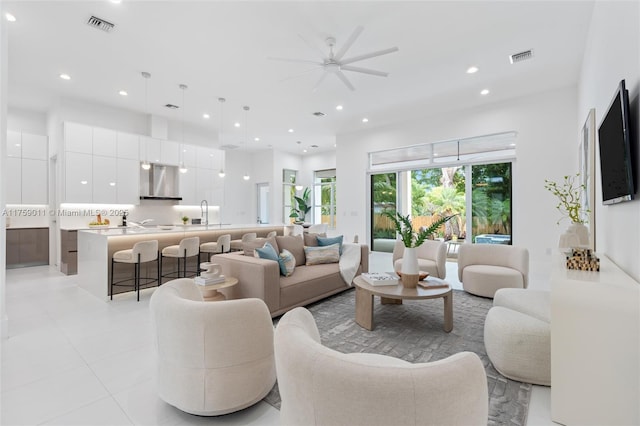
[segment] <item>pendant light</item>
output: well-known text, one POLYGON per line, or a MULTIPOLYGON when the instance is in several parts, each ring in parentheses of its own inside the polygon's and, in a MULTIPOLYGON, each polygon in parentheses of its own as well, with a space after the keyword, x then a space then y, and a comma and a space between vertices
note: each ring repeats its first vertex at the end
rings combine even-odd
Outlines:
MULTIPOLYGON (((225 98, 219 97, 218 100, 220 104, 220 114, 219 135, 219 144, 221 148, 223 145, 223 105, 226 100, 225 98)), ((224 178, 225 176, 224 167, 222 167, 219 172, 218 174, 220 178, 224 178)))
POLYGON ((180 84, 179 87, 182 91, 182 110, 181 133, 181 139, 182 143, 180 147, 180 157, 181 159, 179 167, 179 172, 185 174, 188 170, 184 164, 184 154, 183 150, 184 140, 184 126, 185 104, 185 99, 184 95, 186 90, 188 86, 184 84, 180 84))
MULTIPOLYGON (((151 74, 147 72, 140 73, 145 80, 145 113, 148 117, 149 112, 148 111, 148 81, 151 76, 151 74)), ((148 138, 145 138, 145 158, 141 165, 142 169, 149 170, 151 166, 148 160, 148 138)))
MULTIPOLYGON (((248 112, 251 108, 248 106, 243 106, 243 110, 245 111, 245 127, 244 125, 245 132, 244 143, 246 143, 248 139, 247 137, 248 133, 248 126, 249 128, 248 121, 248 112)), ((247 181, 251 178, 248 172, 243 176, 243 180, 247 181)))

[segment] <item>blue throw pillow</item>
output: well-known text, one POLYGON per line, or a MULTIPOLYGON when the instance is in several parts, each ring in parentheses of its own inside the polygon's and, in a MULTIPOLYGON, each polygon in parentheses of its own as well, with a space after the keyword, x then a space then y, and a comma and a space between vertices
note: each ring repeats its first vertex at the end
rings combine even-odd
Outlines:
POLYGON ((318 246, 328 246, 334 244, 339 244, 339 254, 341 255, 342 251, 343 235, 339 235, 341 236, 333 237, 322 237, 318 236, 317 238, 318 246))
POLYGON ((272 245, 267 241, 262 248, 256 248, 255 251, 259 258, 271 260, 278 262, 281 275, 287 275, 287 269, 286 265, 284 261, 278 254, 272 245))

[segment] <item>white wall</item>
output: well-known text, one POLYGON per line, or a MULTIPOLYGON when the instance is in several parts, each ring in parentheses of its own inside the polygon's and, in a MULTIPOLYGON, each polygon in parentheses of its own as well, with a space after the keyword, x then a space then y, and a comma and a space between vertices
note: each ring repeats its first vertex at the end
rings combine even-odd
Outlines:
POLYGON ((421 143, 455 139, 508 131, 518 131, 516 152, 517 158, 513 168, 513 243, 529 248, 532 259, 542 259, 548 256, 550 249, 557 246, 558 237, 566 225, 556 226, 557 217, 554 197, 544 189, 544 178, 557 180, 566 174, 573 172, 577 167, 579 133, 577 128, 576 97, 576 88, 569 87, 513 100, 410 121, 403 123, 346 134, 337 135, 337 180, 339 188, 337 197, 338 217, 338 232, 348 234, 359 234, 364 243, 364 235, 371 236, 367 226, 368 207, 367 202, 367 152, 421 143))
MULTIPOLYGON (((590 108, 596 108, 596 127, 600 124, 620 80, 625 79, 630 99, 632 115, 632 134, 637 147, 640 134, 640 110, 639 106, 640 88, 640 2, 595 2, 580 78, 578 98, 578 126, 582 126, 590 108)), ((596 237, 597 251, 605 254, 636 280, 640 282, 640 264, 638 260, 640 253, 640 199, 616 205, 606 206, 602 205, 599 155, 596 155, 596 237)), ((640 157, 636 157, 636 163, 640 168, 640 157)), ((640 175, 640 171, 636 169, 636 177, 640 175)), ((596 148, 596 154, 599 149, 599 144, 596 148)), ((640 178, 635 181, 640 184, 640 178)))
MULTIPOLYGON (((7 151, 6 147, 7 127, 7 111, 8 65, 8 42, 6 21, 0 18, 0 170, 6 170, 6 159, 7 151)), ((6 242, 6 215, 0 215, 0 247, 2 247, 2 256, 0 256, 0 338, 4 339, 8 338, 8 334, 9 322, 6 309, 6 258, 5 254, 6 242)), ((6 190, 7 180, 5 174, 0 181, 0 208, 4 208, 6 204, 6 190)))
POLYGON ((7 129, 15 131, 25 131, 23 132, 39 135, 47 135, 47 115, 44 113, 33 111, 16 108, 13 108, 7 111, 7 129))

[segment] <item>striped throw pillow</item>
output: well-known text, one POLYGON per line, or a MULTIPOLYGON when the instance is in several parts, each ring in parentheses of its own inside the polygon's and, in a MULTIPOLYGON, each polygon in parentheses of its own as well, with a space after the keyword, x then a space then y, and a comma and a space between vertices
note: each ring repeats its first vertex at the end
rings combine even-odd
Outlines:
POLYGON ((306 260, 306 265, 315 265, 320 264, 335 263, 339 262, 340 254, 339 252, 340 248, 340 244, 335 243, 327 246, 320 246, 316 247, 306 246, 304 248, 306 260))

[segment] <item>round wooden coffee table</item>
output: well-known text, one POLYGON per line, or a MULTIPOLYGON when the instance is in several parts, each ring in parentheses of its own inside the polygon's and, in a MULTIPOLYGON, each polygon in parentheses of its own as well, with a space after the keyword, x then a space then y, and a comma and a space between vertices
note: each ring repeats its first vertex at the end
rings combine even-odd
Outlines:
POLYGON ((233 277, 226 277, 225 281, 219 283, 208 285, 197 285, 200 287, 203 297, 203 301, 217 301, 226 300, 226 296, 222 293, 218 292, 219 289, 230 287, 235 285, 238 283, 238 279, 233 277))
POLYGON ((442 284, 448 285, 442 288, 428 289, 419 286, 415 288, 406 288, 401 284, 386 286, 373 286, 367 283, 361 276, 357 276, 353 282, 356 287, 356 323, 368 330, 373 330, 374 326, 373 315, 373 302, 374 296, 381 297, 381 304, 401 304, 404 299, 415 299, 419 300, 440 298, 444 298, 444 331, 449 332, 453 329, 453 293, 451 287, 444 281, 437 278, 428 277, 427 281, 442 284))

